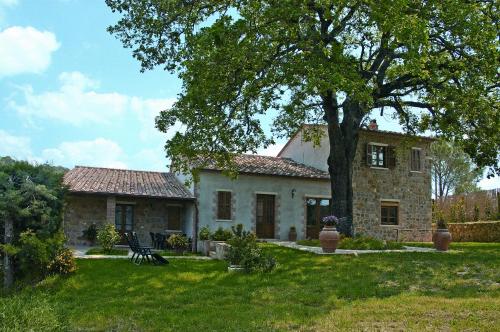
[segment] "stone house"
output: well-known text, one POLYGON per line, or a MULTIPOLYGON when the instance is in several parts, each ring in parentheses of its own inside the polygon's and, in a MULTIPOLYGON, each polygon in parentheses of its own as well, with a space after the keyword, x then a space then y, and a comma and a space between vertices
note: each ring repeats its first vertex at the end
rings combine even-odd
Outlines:
MULTIPOLYGON (((324 135, 319 145, 304 140, 303 130, 299 130, 288 142, 276 157, 253 155, 236 155, 235 160, 238 176, 235 180, 227 177, 214 165, 209 165, 200 171, 199 182, 186 189, 182 184, 188 175, 167 173, 144 172, 77 167, 69 172, 65 178, 70 187, 70 195, 65 220, 65 229, 71 240, 76 240, 91 221, 112 222, 126 230, 135 229, 145 240, 149 231, 165 231, 170 228, 171 216, 180 213, 181 219, 179 230, 196 240, 199 229, 207 225, 213 231, 219 227, 228 228, 241 222, 247 229, 254 231, 259 238, 272 239, 287 239, 291 226, 296 228, 298 239, 317 238, 321 227, 321 219, 328 214, 331 201, 331 191, 326 161, 328 156, 328 137, 324 135), (132 225, 118 221, 127 210, 127 202, 134 208, 132 225), (175 205, 179 212, 172 212, 175 205)), ((361 129, 353 170, 354 232, 384 239, 421 241, 431 239, 431 183, 429 155, 431 138, 405 135, 400 133, 374 130, 361 129)))
POLYGON ((64 175, 64 184, 68 187, 68 191, 63 223, 64 232, 70 244, 86 244, 83 233, 90 225, 95 224, 98 229, 106 223, 113 223, 120 234, 130 231, 136 231, 141 241, 149 244, 150 240, 149 232, 158 233, 189 233, 192 228, 194 205, 194 197, 172 173, 166 173, 77 166, 64 175))

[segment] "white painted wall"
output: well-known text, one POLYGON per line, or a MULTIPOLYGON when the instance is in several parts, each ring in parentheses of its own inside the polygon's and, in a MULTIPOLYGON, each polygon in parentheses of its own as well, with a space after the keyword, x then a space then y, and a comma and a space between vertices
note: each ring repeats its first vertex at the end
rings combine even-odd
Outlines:
POLYGON ((199 187, 199 228, 209 226, 211 230, 215 230, 220 226, 227 228, 240 223, 244 225, 245 229, 255 231, 256 193, 271 193, 276 195, 275 200, 276 209, 275 214, 275 238, 282 239, 288 239, 289 227, 296 226, 299 240, 305 237, 305 197, 330 197, 330 185, 328 180, 305 179, 288 177, 253 175, 240 175, 235 181, 217 172, 206 171, 201 173, 199 187), (216 221, 217 190, 230 190, 233 194, 232 221, 216 221), (296 190, 292 199, 292 189, 296 190))
POLYGON ((284 149, 279 156, 285 158, 289 158, 297 162, 312 166, 324 171, 328 171, 327 159, 329 154, 329 142, 325 126, 324 130, 324 134, 321 139, 320 145, 315 147, 312 141, 307 142, 303 140, 302 131, 298 132, 284 149))

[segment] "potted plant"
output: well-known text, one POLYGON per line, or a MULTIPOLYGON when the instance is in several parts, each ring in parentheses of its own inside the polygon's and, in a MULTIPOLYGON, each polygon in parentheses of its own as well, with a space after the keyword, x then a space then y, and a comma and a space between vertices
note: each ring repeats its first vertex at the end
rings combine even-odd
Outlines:
POLYGON ((328 253, 332 253, 336 250, 339 240, 339 234, 335 227, 338 222, 338 218, 334 215, 330 215, 323 218, 322 222, 324 226, 319 235, 319 238, 323 252, 328 253))
POLYGON ((174 234, 169 237, 167 241, 172 246, 177 254, 182 255, 188 245, 188 240, 185 236, 178 234, 174 234))
POLYGON ((208 226, 205 226, 201 228, 199 232, 199 239, 202 243, 202 251, 203 255, 209 256, 210 248, 210 240, 211 234, 210 230, 208 226))
POLYGON ((289 231, 288 240, 294 242, 297 240, 297 232, 295 226, 291 226, 289 231))
POLYGON ((437 221, 436 225, 437 227, 436 231, 433 235, 433 237, 434 247, 439 251, 447 251, 448 247, 452 240, 452 238, 451 234, 448 230, 447 225, 443 217, 441 216, 440 216, 437 221))

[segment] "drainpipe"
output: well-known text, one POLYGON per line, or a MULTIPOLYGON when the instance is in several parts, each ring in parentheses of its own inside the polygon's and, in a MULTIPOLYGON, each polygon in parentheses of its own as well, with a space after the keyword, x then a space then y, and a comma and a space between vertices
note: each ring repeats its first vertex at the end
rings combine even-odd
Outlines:
POLYGON ((194 202, 195 212, 195 216, 193 226, 193 237, 192 241, 193 245, 192 248, 192 252, 197 252, 198 230, 199 219, 198 198, 197 186, 195 183, 193 186, 193 191, 195 199, 194 202))

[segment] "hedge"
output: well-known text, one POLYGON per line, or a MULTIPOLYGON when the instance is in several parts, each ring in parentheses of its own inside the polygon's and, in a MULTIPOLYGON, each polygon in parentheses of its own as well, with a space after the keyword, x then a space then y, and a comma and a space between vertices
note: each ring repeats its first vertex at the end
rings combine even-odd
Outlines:
MULTIPOLYGON (((478 222, 455 223, 449 223, 448 228, 452 236, 453 242, 500 242, 500 221, 476 221, 478 222)), ((432 226, 435 228, 435 225, 432 226)))

